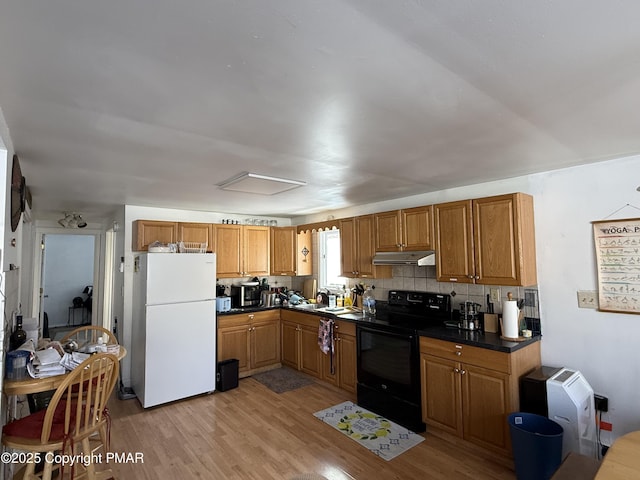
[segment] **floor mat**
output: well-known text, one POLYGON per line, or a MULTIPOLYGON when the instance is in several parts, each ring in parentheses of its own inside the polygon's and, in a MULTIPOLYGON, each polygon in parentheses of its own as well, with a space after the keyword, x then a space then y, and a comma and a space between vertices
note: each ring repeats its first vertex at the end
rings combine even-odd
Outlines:
POLYGON ((315 413, 313 415, 346 435, 385 460, 390 460, 403 453, 423 441, 423 437, 387 419, 358 406, 351 402, 343 402, 343 403, 315 413))
POLYGON ((263 384, 276 393, 281 393, 297 389, 314 383, 313 379, 307 375, 286 367, 282 367, 280 368, 257 374, 251 377, 263 384))

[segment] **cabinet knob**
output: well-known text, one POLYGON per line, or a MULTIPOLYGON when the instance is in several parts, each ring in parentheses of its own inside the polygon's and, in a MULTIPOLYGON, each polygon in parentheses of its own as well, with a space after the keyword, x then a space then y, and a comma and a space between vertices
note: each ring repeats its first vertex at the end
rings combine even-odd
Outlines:
POLYGON ((462 352, 460 351, 456 351, 455 354, 457 356, 461 356, 462 354, 462 352))
POLYGON ((476 280, 480 279, 480 277, 481 276, 477 275, 474 277, 476 280))
POLYGON ((460 372, 461 376, 462 375, 466 374, 466 370, 462 369, 460 372))
POLYGON ((253 320, 254 318, 254 314, 249 314, 249 319, 253 320))
POLYGON ((468 275, 468 278, 473 279, 474 279, 474 275, 468 275))
POLYGON ((461 371, 457 368, 454 368, 453 371, 454 373, 458 373, 461 371))

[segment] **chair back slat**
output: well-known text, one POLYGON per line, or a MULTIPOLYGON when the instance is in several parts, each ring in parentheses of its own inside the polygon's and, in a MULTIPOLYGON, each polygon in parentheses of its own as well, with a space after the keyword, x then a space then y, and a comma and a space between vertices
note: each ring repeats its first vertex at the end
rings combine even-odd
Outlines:
POLYGON ((105 345, 114 344, 118 344, 118 341, 114 334, 107 329, 103 327, 95 325, 89 325, 87 326, 83 326, 73 330, 63 337, 59 342, 63 345, 69 341, 72 340, 76 341, 80 347, 82 347, 88 344, 94 344, 98 342, 98 338, 102 337, 104 341, 105 345))

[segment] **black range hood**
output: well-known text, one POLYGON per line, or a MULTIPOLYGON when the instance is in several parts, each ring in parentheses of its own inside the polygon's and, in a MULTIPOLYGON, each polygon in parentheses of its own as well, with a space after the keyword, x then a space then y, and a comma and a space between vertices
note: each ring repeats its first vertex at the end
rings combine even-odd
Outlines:
POLYGON ((426 266, 435 265, 435 251, 415 251, 413 252, 376 252, 373 258, 373 265, 409 265, 426 266))

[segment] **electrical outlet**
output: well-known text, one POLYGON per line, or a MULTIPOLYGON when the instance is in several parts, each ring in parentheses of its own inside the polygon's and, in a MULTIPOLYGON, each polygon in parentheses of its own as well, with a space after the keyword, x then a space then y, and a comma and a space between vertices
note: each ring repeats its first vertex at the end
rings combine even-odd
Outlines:
POLYGON ((597 309, 599 305, 598 301, 597 292, 593 291, 577 291, 578 305, 579 308, 588 308, 597 309))
POLYGON ((490 288, 490 298, 492 303, 497 304, 500 302, 500 289, 498 288, 490 288))

